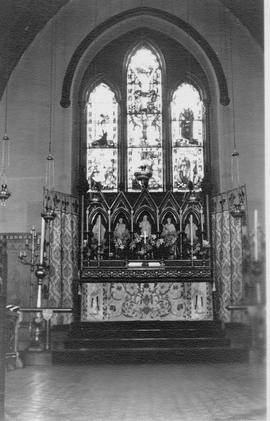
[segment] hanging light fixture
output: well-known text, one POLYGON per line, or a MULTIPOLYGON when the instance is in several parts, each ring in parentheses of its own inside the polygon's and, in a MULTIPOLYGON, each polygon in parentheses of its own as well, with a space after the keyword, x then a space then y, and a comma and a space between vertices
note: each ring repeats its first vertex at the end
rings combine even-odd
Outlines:
MULTIPOLYGON (((234 83, 234 79, 233 58, 233 54, 232 31, 232 25, 230 25, 229 38, 230 55, 231 79, 232 101, 232 109, 233 131, 233 151, 231 155, 231 167, 232 187, 240 187, 239 161, 240 155, 237 149, 236 142, 235 116, 235 106, 234 83)), ((245 212, 242 203, 241 203, 239 194, 234 202, 230 211, 231 215, 235 218, 242 218, 245 212)))
MULTIPOLYGON (((55 30, 54 19, 52 19, 51 28, 50 56, 50 84, 49 117, 49 147, 48 154, 46 158, 45 181, 45 187, 46 195, 54 190, 55 186, 54 178, 55 172, 55 160, 52 151, 53 125, 53 112, 54 90, 55 64, 55 51, 54 46, 55 30)), ((47 222, 54 220, 56 216, 54 209, 54 202, 47 200, 45 207, 41 215, 47 222)))
POLYGON ((54 179, 55 161, 52 152, 53 125, 53 111, 54 91, 55 63, 55 58, 54 53, 55 55, 54 46, 55 30, 54 19, 52 19, 50 51, 50 94, 49 117, 49 148, 48 155, 46 159, 46 169, 45 182, 45 186, 49 191, 54 190, 54 179))
POLYGON ((7 169, 9 166, 10 146, 10 142, 9 138, 7 134, 7 114, 8 92, 8 85, 6 87, 5 102, 5 106, 4 129, 4 135, 1 141, 1 166, 0 181, 1 185, 0 194, 0 201, 2 206, 5 206, 7 201, 11 194, 8 189, 7 182, 7 169))
POLYGON ((230 50, 230 59, 231 75, 231 79, 232 101, 232 109, 233 131, 233 152, 231 156, 231 171, 232 183, 232 187, 239 186, 240 184, 239 163, 240 155, 238 151, 237 152, 236 139, 235 116, 235 107, 234 84, 234 79, 233 58, 233 54, 232 31, 232 27, 230 24, 230 29, 229 34, 230 40, 229 44, 230 50))

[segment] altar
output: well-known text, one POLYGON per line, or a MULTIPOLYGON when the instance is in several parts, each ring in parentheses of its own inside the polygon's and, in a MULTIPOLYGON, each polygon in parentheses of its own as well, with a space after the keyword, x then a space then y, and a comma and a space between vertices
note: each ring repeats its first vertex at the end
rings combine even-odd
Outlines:
POLYGON ((87 283, 83 284, 81 292, 82 296, 81 303, 81 321, 114 321, 147 320, 213 320, 212 295, 212 284, 209 282, 136 282, 105 282, 103 283, 87 283))
POLYGON ((69 315, 60 320, 53 320, 53 323, 90 322, 169 320, 174 321, 208 321, 219 319, 226 322, 233 320, 238 321, 240 315, 232 315, 227 309, 228 305, 241 303, 244 291, 242 270, 244 254, 240 258, 239 252, 245 243, 245 220, 235 216, 235 207, 241 199, 241 207, 245 208, 245 189, 243 187, 212 198, 210 214, 208 197, 201 192, 195 194, 191 191, 184 195, 179 195, 171 192, 151 193, 145 190, 133 195, 121 191, 115 194, 98 191, 94 194, 87 191, 79 200, 56 192, 45 197, 45 203, 56 204, 55 210, 56 216, 50 231, 51 240, 50 277, 48 305, 56 307, 73 307, 73 318, 69 315), (176 230, 173 240, 162 236, 164 226, 169 217, 176 230), (141 233, 140 225, 145 214, 151 225, 151 235, 141 233), (127 230, 122 238, 116 238, 115 230, 122 222, 127 230), (187 235, 193 230, 196 234, 196 238, 187 235))
POLYGON ((80 320, 85 322, 98 321, 164 320, 213 320, 212 290, 213 286, 209 233, 207 202, 206 196, 189 191, 184 197, 170 192, 159 194, 151 193, 145 188, 137 195, 120 192, 112 198, 100 192, 85 195, 82 212, 82 226, 81 272, 79 284, 80 304, 80 320))

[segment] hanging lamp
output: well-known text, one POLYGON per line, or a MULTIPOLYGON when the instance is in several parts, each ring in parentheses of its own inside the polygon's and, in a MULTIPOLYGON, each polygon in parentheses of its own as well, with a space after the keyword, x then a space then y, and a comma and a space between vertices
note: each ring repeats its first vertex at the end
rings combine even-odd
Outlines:
MULTIPOLYGON (((235 114, 235 106, 234 83, 234 79, 233 58, 233 54, 232 31, 232 27, 230 24, 229 37, 230 56, 231 78, 232 100, 232 109, 233 131, 233 151, 231 155, 231 168, 232 186, 233 188, 238 187, 239 189, 240 184, 240 180, 239 163, 240 155, 237 149, 236 142, 235 114)), ((231 215, 235 218, 241 218, 245 212, 242 205, 239 196, 237 201, 234 202, 230 211, 231 215)))
POLYGON ((5 102, 5 106, 4 129, 4 135, 1 141, 1 164, 0 181, 1 185, 0 194, 0 201, 2 206, 5 206, 7 201, 11 195, 11 194, 8 189, 7 182, 7 170, 9 166, 10 156, 10 142, 9 138, 7 134, 8 108, 7 110, 8 98, 8 83, 6 87, 5 102))
POLYGON ((230 24, 229 37, 230 56, 231 78, 232 100, 232 109, 233 131, 233 151, 231 155, 231 169, 232 183, 232 187, 235 187, 236 184, 239 188, 240 183, 239 168, 239 163, 240 155, 238 151, 237 152, 236 139, 235 116, 235 105, 234 84, 233 53, 232 32, 232 28, 230 24))
MULTIPOLYGON (((46 196, 54 190, 55 186, 54 178, 55 172, 55 161, 54 157, 52 153, 53 123, 53 111, 54 89, 55 67, 55 50, 54 46, 55 40, 55 30, 54 19, 52 19, 51 28, 50 58, 50 89, 49 112, 49 141, 48 154, 46 158, 45 181, 44 189, 46 196)), ((45 205, 41 216, 45 219, 46 223, 55 219, 56 215, 54 207, 54 201, 46 200, 45 205)))

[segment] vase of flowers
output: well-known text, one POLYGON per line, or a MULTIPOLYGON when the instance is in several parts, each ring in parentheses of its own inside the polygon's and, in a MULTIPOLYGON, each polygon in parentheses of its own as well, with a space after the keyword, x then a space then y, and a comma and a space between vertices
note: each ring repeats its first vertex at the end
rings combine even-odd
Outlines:
POLYGON ((203 240, 202 245, 199 241, 195 243, 193 248, 189 247, 187 250, 187 254, 194 259, 199 259, 204 261, 205 262, 210 256, 210 251, 211 247, 209 241, 205 240, 203 240))
POLYGON ((154 250, 156 246, 157 236, 154 234, 148 235, 150 236, 145 236, 135 233, 133 238, 130 243, 129 247, 132 254, 137 256, 137 258, 142 259, 150 259, 154 257, 154 250))

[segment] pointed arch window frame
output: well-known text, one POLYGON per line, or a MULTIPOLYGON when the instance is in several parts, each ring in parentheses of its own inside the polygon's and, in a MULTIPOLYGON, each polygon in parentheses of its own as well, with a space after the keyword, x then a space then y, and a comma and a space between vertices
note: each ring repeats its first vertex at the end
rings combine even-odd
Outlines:
POLYGON ((121 138, 120 133, 121 107, 120 108, 121 101, 121 96, 120 91, 111 81, 99 74, 89 83, 84 95, 84 132, 86 153, 85 162, 85 172, 87 180, 89 184, 89 192, 92 192, 101 187, 104 192, 117 192, 119 188, 121 160, 120 159, 120 148, 119 146, 121 138), (98 178, 93 183, 90 176, 89 178, 88 167, 88 150, 93 150, 97 151, 102 148, 96 147, 88 147, 88 132, 87 134, 88 118, 87 111, 90 96, 97 87, 102 84, 106 86, 112 93, 115 99, 117 105, 116 128, 117 126, 116 144, 111 146, 107 145, 103 146, 104 152, 114 150, 116 158, 116 169, 113 174, 115 178, 114 188, 106 188, 98 178))
MULTIPOLYGON (((208 107, 209 102, 207 92, 203 89, 201 85, 192 74, 187 74, 186 77, 178 81, 170 91, 168 99, 168 109, 169 107, 168 123, 170 127, 170 149, 169 156, 172 165, 170 174, 171 186, 173 192, 185 193, 189 190, 188 185, 188 181, 192 182, 195 191, 201 191, 201 183, 206 175, 206 164, 210 159, 208 132, 207 132, 209 108, 208 107), (197 91, 198 96, 199 96, 202 108, 201 128, 202 144, 181 144, 177 146, 173 144, 173 133, 172 104, 173 98, 176 92, 181 86, 187 84, 197 91), (195 179, 191 178, 181 187, 176 188, 176 181, 181 182, 177 178, 175 172, 174 155, 174 151, 178 148, 183 151, 183 160, 189 159, 184 155, 188 155, 192 156, 191 151, 195 152, 196 149, 201 149, 201 154, 199 161, 198 158, 194 152, 194 160, 196 160, 196 164, 202 166, 202 170, 195 176, 201 180, 196 182, 195 179)), ((181 170, 179 165, 178 172, 182 171, 181 170)))
MULTIPOLYGON (((181 190, 173 189, 173 166, 171 128, 171 122, 170 103, 173 93, 177 87, 183 83, 187 83, 193 85, 198 92, 205 106, 205 116, 203 128, 204 132, 204 150, 203 155, 205 171, 209 179, 209 170, 206 164, 210 162, 209 114, 209 88, 200 80, 196 80, 197 76, 188 73, 172 86, 167 86, 166 63, 163 55, 159 48, 155 43, 145 38, 135 43, 129 48, 124 57, 122 65, 123 85, 127 79, 127 68, 129 60, 133 53, 141 46, 147 46, 150 50, 154 49, 154 53, 158 56, 161 66, 162 114, 163 123, 162 128, 162 140, 163 138, 162 153, 163 163, 167 162, 162 169, 162 175, 163 179, 162 188, 158 191, 166 191, 171 190, 177 192, 184 192, 187 190, 181 190)), ((106 84, 114 94, 118 105, 118 144, 117 151, 118 163, 116 188, 113 190, 102 190, 105 192, 116 192, 120 190, 139 193, 141 190, 132 190, 128 189, 127 180, 128 171, 127 166, 127 131, 126 108, 126 97, 127 87, 122 87, 122 92, 119 86, 112 82, 102 74, 98 74, 92 80, 88 80, 87 85, 80 96, 84 99, 79 102, 81 111, 84 116, 83 125, 82 129, 84 133, 83 148, 86 148, 86 128, 87 120, 85 111, 87 103, 87 99, 96 86, 102 83, 106 84)), ((86 164, 85 153, 82 153, 80 162, 82 171, 86 174, 87 169, 86 164)))
MULTIPOLYGON (((126 115, 125 134, 126 142, 124 155, 125 157, 125 171, 127 182, 125 187, 127 191, 136 192, 140 192, 140 187, 138 184, 134 189, 131 185, 131 180, 129 174, 129 159, 130 161, 129 152, 135 147, 130 145, 129 146, 128 123, 128 76, 129 66, 132 59, 140 49, 144 48, 150 50, 153 55, 155 56, 160 68, 160 93, 161 97, 160 104, 160 122, 161 126, 160 133, 160 146, 157 148, 160 149, 159 161, 162 161, 158 164, 162 167, 160 180, 161 181, 159 189, 151 188, 151 183, 148 190, 152 192, 157 191, 164 191, 166 178, 164 166, 164 126, 163 122, 164 118, 163 116, 165 107, 164 99, 165 97, 164 93, 165 89, 166 69, 166 65, 164 57, 159 47, 151 40, 144 36, 139 42, 137 42, 130 47, 125 56, 123 63, 123 72, 126 85, 126 92, 125 105, 126 115)), ((146 155, 143 164, 148 165, 149 163, 147 157, 147 148, 151 155, 153 147, 141 145, 141 155, 146 155)), ((135 180, 134 176, 132 180, 135 180)), ((142 138, 144 138, 143 134, 142 138)))

